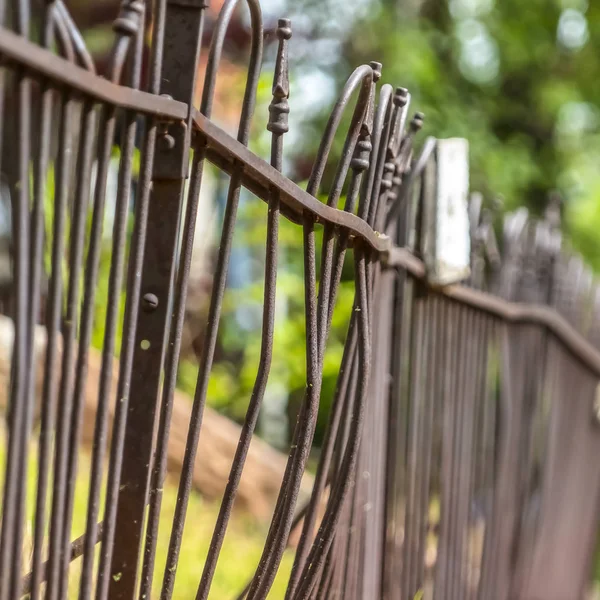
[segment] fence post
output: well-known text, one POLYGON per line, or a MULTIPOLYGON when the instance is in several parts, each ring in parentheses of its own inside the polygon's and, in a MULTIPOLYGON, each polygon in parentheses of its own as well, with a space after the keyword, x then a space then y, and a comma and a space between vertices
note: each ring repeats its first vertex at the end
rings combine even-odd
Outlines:
MULTIPOLYGON (((158 130, 155 143, 145 248, 141 279, 140 309, 138 314, 129 403, 124 442, 116 522, 120 543, 115 545, 110 572, 109 599, 131 599, 135 594, 153 452, 153 435, 159 400, 159 391, 170 318, 172 287, 176 262, 178 234, 183 202, 184 183, 188 176, 191 139, 191 112, 200 52, 204 14, 209 0, 167 0, 160 87, 160 93, 189 104, 190 113, 187 121, 158 130)), ((161 25, 155 26, 155 43, 160 43, 161 25)))

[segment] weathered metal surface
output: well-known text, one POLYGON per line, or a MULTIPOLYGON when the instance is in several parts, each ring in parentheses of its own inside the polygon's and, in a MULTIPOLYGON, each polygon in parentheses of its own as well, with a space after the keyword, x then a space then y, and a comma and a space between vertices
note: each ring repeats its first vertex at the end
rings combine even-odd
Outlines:
POLYGON ((206 0, 165 0, 155 3, 148 75, 142 78, 145 2, 125 0, 117 17, 108 79, 101 78, 65 5, 59 0, 41 7, 42 45, 30 41, 28 2, 15 2, 0 35, 0 128, 12 133, 15 149, 1 156, 10 190, 12 219, 10 315, 15 322, 0 540, 0 598, 63 599, 69 594, 70 562, 82 555, 79 599, 149 598, 156 578, 162 600, 173 597, 195 461, 213 363, 242 186, 267 204, 262 334, 259 365, 235 456, 198 585, 197 599, 208 598, 269 376, 273 351, 280 220, 285 218, 303 228, 306 386, 277 503, 259 564, 240 598, 263 600, 270 591, 292 532, 300 533, 285 600, 345 598, 476 600, 574 600, 584 593, 597 536, 600 476, 594 456, 600 443, 597 392, 600 377, 599 288, 581 260, 561 249, 559 207, 553 199, 543 220, 530 219, 525 208, 504 218, 501 240, 495 238, 494 213, 474 195, 466 213, 466 176, 454 187, 435 139, 427 140, 416 160, 412 150, 424 116, 408 117, 410 94, 404 88, 378 87, 382 64, 360 65, 347 80, 325 128, 306 191, 282 174, 283 138, 288 129, 290 21, 278 21, 278 47, 267 128, 272 136, 270 165, 247 148, 264 45, 259 0, 249 0, 251 38, 248 74, 236 139, 211 121, 216 77, 237 0, 226 0, 214 27, 200 109, 192 107, 206 0), (166 565, 155 564, 168 443, 203 171, 206 159, 229 176, 229 188, 175 514, 167 528, 170 539, 166 565), (325 354, 344 269, 352 269, 355 294, 337 382, 310 501, 298 510, 299 489, 313 443, 320 402, 325 354), (85 534, 71 541, 88 357, 96 303, 105 302, 102 361, 90 467, 85 534), (32 334, 42 317, 48 333, 41 399, 35 399, 32 334), (333 142, 346 110, 353 110, 329 189, 320 189, 333 142), (109 211, 112 219, 107 292, 99 293, 103 227, 109 211), (31 563, 24 553, 26 497, 36 493, 31 563), (109 197, 107 183, 113 147, 118 149, 119 174, 115 198, 109 197), (36 490, 30 490, 24 473, 38 444, 36 490), (34 429, 33 412, 39 400, 41 429, 34 429), (109 392, 114 376, 119 393, 113 407, 109 392), (134 154, 140 146, 140 173, 134 176, 134 154), (31 145, 33 123, 39 130, 39 144, 31 145), (322 249, 316 248, 318 227, 323 227, 322 249), (446 285, 469 275, 466 285, 446 285), (118 350, 118 373, 111 366, 118 350))

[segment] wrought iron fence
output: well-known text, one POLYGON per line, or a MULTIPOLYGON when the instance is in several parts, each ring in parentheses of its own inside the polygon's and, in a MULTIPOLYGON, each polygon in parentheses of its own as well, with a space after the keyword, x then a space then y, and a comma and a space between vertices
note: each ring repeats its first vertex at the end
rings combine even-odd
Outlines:
POLYGON ((418 113, 408 122, 410 93, 386 84, 377 89, 381 64, 360 65, 348 79, 328 120, 306 191, 281 173, 289 109, 288 57, 291 23, 283 18, 277 25, 279 43, 267 129, 272 136, 270 165, 247 148, 262 60, 263 30, 259 0, 248 0, 252 38, 247 80, 236 139, 211 121, 215 83, 227 28, 238 1, 226 0, 214 28, 210 49, 201 49, 206 0, 159 0, 152 7, 151 52, 146 71, 142 60, 150 10, 142 0, 125 1, 117 18, 108 78, 101 78, 62 0, 32 5, 21 0, 0 11, 2 167, 10 188, 12 282, 4 310, 14 322, 0 542, 0 598, 68 598, 70 562, 82 555, 78 598, 151 598, 154 579, 160 579, 160 599, 173 597, 194 467, 217 338, 241 188, 268 204, 261 358, 236 453, 198 586, 197 599, 207 599, 268 379, 272 359, 279 221, 286 218, 302 229, 306 328, 306 388, 274 514, 256 572, 239 598, 267 597, 293 529, 301 532, 285 597, 289 599, 317 598, 570 599, 581 598, 588 581, 596 537, 600 489, 597 387, 600 363, 595 287, 578 261, 562 251, 555 217, 532 222, 520 211, 505 221, 503 239, 497 244, 490 214, 481 211, 477 196, 471 202, 471 277, 466 285, 432 286, 423 254, 428 206, 436 206, 435 140, 428 140, 419 158, 413 161, 413 140, 423 121, 418 113), (167 451, 199 197, 206 160, 230 176, 204 342, 166 564, 155 564, 167 451), (78 457, 105 216, 109 162, 116 145, 119 165, 85 532, 81 538, 71 539, 78 457), (353 264, 355 293, 339 376, 309 504, 296 506, 315 431, 325 351, 345 261, 353 264), (346 109, 353 112, 326 203, 317 199, 331 148, 346 109), (47 332, 41 397, 36 394, 35 330, 41 315, 47 332), (200 51, 209 53, 200 109, 192 105, 200 51), (34 498, 31 561, 25 556, 27 498, 34 498), (140 165, 131 217, 135 140, 139 138, 140 165), (35 451, 35 486, 24 474, 35 451), (316 247, 316 228, 323 228, 320 256, 316 247), (337 208, 345 189, 345 209, 337 208))

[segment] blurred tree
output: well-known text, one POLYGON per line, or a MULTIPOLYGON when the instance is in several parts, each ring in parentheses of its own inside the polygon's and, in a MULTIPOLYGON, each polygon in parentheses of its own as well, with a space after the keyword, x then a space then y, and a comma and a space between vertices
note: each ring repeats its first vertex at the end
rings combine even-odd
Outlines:
MULTIPOLYGON (((553 189, 563 194, 567 234, 576 248, 599 270, 600 256, 596 234, 600 227, 600 171, 597 167, 599 154, 600 58, 596 50, 600 42, 600 5, 582 0, 502 0, 360 0, 350 9, 338 0, 289 2, 301 30, 296 27, 295 46, 312 46, 313 51, 305 53, 306 64, 330 76, 338 88, 354 66, 375 59, 384 63, 382 81, 409 88, 415 108, 426 113, 425 135, 468 137, 471 147, 471 188, 482 191, 488 200, 497 195, 503 196, 508 208, 523 204, 540 213, 553 189)), ((312 155, 317 140, 305 137, 300 156, 312 155)), ((325 117, 322 113, 314 119, 314 126, 320 130, 325 117)))

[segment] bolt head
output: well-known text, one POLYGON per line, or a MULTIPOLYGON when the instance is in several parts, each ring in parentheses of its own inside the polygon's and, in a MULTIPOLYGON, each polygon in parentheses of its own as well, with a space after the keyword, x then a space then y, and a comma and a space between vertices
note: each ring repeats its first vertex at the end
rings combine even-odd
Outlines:
POLYGON ((159 140, 160 146, 162 150, 167 151, 172 150, 175 146, 175 141, 174 137, 167 133, 160 136, 159 140))
POLYGON ((159 301, 156 295, 151 293, 146 293, 143 297, 143 308, 148 312, 152 312, 158 307, 159 301))

